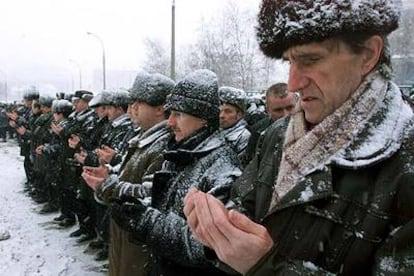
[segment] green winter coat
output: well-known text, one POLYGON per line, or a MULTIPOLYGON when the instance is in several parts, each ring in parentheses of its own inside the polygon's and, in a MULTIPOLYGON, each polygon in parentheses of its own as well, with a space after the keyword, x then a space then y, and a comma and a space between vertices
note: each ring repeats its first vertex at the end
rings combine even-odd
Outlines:
MULTIPOLYGON (((166 148, 172 134, 167 125, 165 120, 150 129, 139 134, 130 141, 130 146, 121 166, 120 171, 120 175, 111 175, 97 191, 97 198, 107 203, 115 199, 119 199, 123 196, 131 196, 144 197, 150 195, 150 187, 147 195, 141 195, 147 190, 141 186, 143 182, 151 181, 153 174, 160 169, 163 162, 163 152, 166 148)), ((110 263, 109 272, 111 276, 147 275, 146 268, 149 256, 148 247, 144 244, 137 241, 131 241, 130 237, 130 233, 120 228, 112 218, 111 221, 110 229, 111 233, 111 238, 109 259, 110 263)))

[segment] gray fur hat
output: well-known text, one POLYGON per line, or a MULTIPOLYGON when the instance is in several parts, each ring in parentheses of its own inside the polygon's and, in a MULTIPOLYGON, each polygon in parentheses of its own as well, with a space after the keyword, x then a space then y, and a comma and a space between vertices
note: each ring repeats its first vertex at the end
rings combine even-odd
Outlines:
POLYGON ((118 89, 114 90, 108 90, 108 91, 110 94, 107 101, 107 105, 118 107, 122 107, 126 108, 132 102, 131 99, 131 98, 127 90, 125 89, 118 89))
POLYGON ((278 0, 263 0, 259 13, 258 18, 257 36, 260 48, 265 55, 274 58, 280 58, 285 50, 292 46, 321 41, 342 34, 374 34, 387 35, 397 28, 400 14, 401 0, 304 0, 300 1, 278 0))
POLYGON ((194 116, 206 120, 210 126, 218 127, 219 123, 219 106, 220 104, 218 92, 218 80, 216 74, 209 70, 205 69, 199 69, 187 75, 177 83, 167 101, 165 108, 168 109, 183 112, 194 116))
POLYGON ((38 101, 39 105, 48 107, 52 107, 53 102, 55 98, 48 96, 42 96, 40 97, 39 97, 38 101))
POLYGON ((173 80, 161 74, 157 73, 152 74, 145 72, 140 72, 136 77, 133 85, 131 89, 129 89, 130 96, 133 101, 137 101, 144 102, 152 106, 159 106, 165 104, 167 95, 169 95, 175 84, 173 80))
POLYGON ((111 93, 107 91, 103 91, 99 93, 95 94, 89 103, 89 107, 94 108, 99 106, 103 106, 108 105, 110 97, 111 97, 111 93))
POLYGON ((89 91, 85 90, 77 90, 72 98, 72 101, 77 100, 82 100, 86 102, 89 102, 93 97, 93 93, 89 91))
POLYGON ((236 107, 242 112, 244 113, 246 108, 246 94, 243 90, 231 87, 224 86, 219 88, 219 93, 220 101, 221 103, 230 104, 236 107))

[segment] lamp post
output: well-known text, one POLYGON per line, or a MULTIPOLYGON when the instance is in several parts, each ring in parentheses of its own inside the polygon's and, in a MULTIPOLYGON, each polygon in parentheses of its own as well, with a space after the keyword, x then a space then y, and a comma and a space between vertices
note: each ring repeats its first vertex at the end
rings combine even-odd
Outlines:
POLYGON ((0 70, 1 73, 4 74, 5 84, 5 101, 7 102, 8 87, 7 84, 7 74, 2 70, 0 70))
POLYGON ((171 32, 171 54, 170 75, 171 79, 175 80, 175 0, 172 0, 172 13, 171 32))
POLYGON ((72 59, 69 59, 69 61, 76 65, 78 67, 79 77, 79 89, 82 89, 82 76, 80 64, 76 61, 72 59))
POLYGON ((105 49, 103 41, 99 36, 93 33, 89 32, 87 32, 87 36, 88 35, 94 36, 97 40, 98 39, 101 44, 102 48, 102 55, 103 73, 103 90, 107 89, 106 88, 106 72, 105 55, 105 49))

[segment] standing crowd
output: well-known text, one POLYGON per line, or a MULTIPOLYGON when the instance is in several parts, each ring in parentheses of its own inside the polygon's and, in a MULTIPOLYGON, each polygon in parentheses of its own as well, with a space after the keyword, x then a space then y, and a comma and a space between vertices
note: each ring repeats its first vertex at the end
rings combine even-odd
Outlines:
POLYGON ((269 57, 289 61, 289 78, 287 82, 270 85, 265 94, 265 112, 260 112, 260 102, 247 98, 244 90, 221 85, 215 73, 206 69, 195 70, 177 82, 159 73, 139 73, 129 90, 108 90, 97 93, 81 90, 54 98, 29 91, 24 97, 24 106, 3 114, 17 133, 27 179, 25 190, 37 203, 44 204, 41 213, 60 212, 53 222, 62 228, 78 226, 70 235, 96 254, 96 260, 108 261, 110 275, 324 275, 389 275, 395 273, 410 275, 414 273, 414 164, 413 155, 414 117, 412 108, 391 79, 392 71, 387 36, 398 27, 398 0, 295 1, 263 0, 258 17, 257 35, 261 51, 269 57))

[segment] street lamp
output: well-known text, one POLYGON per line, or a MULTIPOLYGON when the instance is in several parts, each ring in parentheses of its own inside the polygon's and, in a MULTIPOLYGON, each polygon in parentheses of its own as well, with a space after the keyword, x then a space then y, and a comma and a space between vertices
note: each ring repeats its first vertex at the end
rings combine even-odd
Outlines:
POLYGON ((170 75, 171 79, 175 80, 175 0, 172 0, 172 13, 171 32, 171 54, 170 75))
POLYGON ((97 35, 93 33, 89 32, 87 32, 87 35, 89 35, 93 36, 98 39, 101 44, 102 48, 102 54, 103 72, 103 90, 107 89, 106 88, 106 73, 105 56, 105 50, 103 40, 97 35))
POLYGON ((7 80, 7 74, 2 70, 0 70, 1 73, 4 74, 5 84, 5 100, 7 103, 7 95, 8 91, 7 80))
POLYGON ((69 59, 69 61, 76 65, 78 67, 79 75, 79 89, 82 89, 82 77, 80 64, 76 61, 72 59, 69 59))

